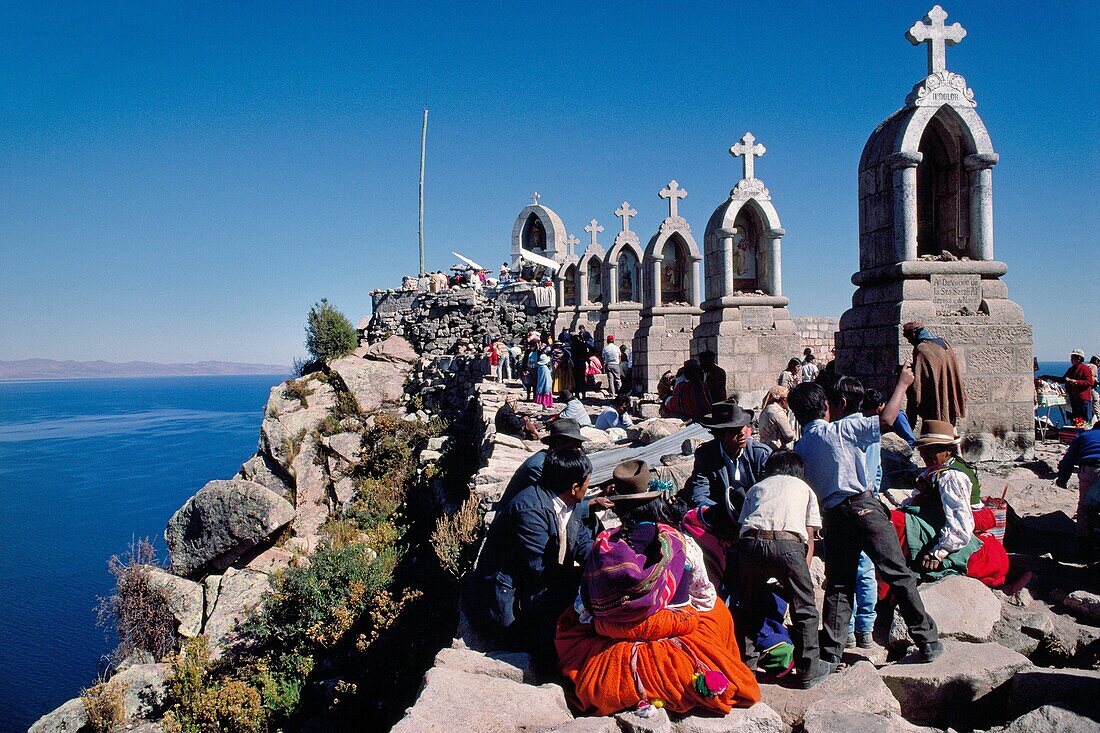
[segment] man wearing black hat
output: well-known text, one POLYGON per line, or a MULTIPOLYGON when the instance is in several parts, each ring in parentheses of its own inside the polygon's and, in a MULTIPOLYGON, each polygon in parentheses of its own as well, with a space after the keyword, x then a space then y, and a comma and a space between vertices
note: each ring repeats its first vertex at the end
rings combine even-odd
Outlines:
POLYGON ((681 494, 693 505, 699 507, 718 505, 723 507, 736 525, 748 489, 762 478, 764 465, 772 452, 769 447, 752 439, 753 412, 742 408, 734 401, 715 403, 710 414, 698 421, 714 434, 714 439, 700 446, 696 452, 693 470, 681 494))

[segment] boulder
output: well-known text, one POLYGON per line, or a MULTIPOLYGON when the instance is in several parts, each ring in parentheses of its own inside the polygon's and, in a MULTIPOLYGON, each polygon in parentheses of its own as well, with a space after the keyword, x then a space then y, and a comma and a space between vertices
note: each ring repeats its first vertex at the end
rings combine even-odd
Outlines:
POLYGON ((1057 669, 1033 668, 1018 672, 1011 680, 1010 707, 1014 714, 1019 715, 1043 706, 1054 705, 1100 721, 1100 671, 1064 668, 1057 669))
POLYGON ((879 715, 862 711, 856 711, 840 706, 833 706, 823 701, 812 706, 806 711, 802 733, 837 733, 843 731, 865 733, 937 733, 937 729, 918 726, 908 722, 901 715, 893 713, 879 715))
POLYGON ((243 464, 239 472, 238 477, 261 485, 288 500, 293 496, 292 481, 284 468, 278 462, 259 452, 243 464))
POLYGON ((672 724, 673 733, 783 733, 786 727, 779 714, 764 703, 758 703, 749 708, 735 708, 725 717, 687 716, 672 724))
POLYGON ((671 722, 666 709, 651 709, 649 714, 646 718, 633 711, 629 711, 617 714, 614 717, 623 733, 671 733, 671 722))
POLYGON ((306 538, 310 543, 311 547, 315 547, 321 526, 327 521, 330 509, 325 467, 318 462, 318 445, 311 439, 306 440, 291 465, 291 471, 295 480, 295 506, 292 527, 296 536, 306 538))
POLYGON ((330 373, 340 380, 354 399, 360 411, 364 414, 372 413, 386 403, 399 401, 404 396, 404 383, 409 371, 408 365, 362 359, 349 356, 334 360, 329 365, 330 373))
POLYGON ((88 720, 83 701, 79 696, 66 702, 54 710, 42 716, 28 729, 28 733, 75 733, 82 730, 87 730, 88 720))
POLYGON ((591 426, 584 426, 580 428, 580 432, 586 441, 589 441, 597 443, 608 443, 610 441, 606 432, 591 426))
MULTIPOLYGON (((935 620, 941 637, 974 642, 984 642, 990 639, 995 625, 1001 618, 1001 603, 994 592, 977 579, 954 574, 933 583, 919 585, 919 590, 921 598, 927 611, 935 620)), ((904 647, 912 643, 906 625, 896 610, 888 643, 890 647, 904 647)))
POLYGON ((498 651, 483 653, 468 649, 452 648, 442 648, 434 660, 433 667, 444 667, 465 672, 521 682, 534 683, 535 676, 531 668, 530 655, 520 652, 502 652, 498 651))
POLYGON ((498 733, 502 731, 549 731, 572 721, 562 689, 555 685, 534 686, 514 681, 443 667, 429 669, 416 703, 406 711, 405 717, 392 728, 393 733, 424 733, 435 731, 441 733, 459 730, 469 733, 498 733))
POLYGON ((273 491, 253 482, 236 479, 227 481, 211 481, 185 503, 170 519, 164 534, 171 557, 171 568, 176 575, 189 576, 209 567, 224 569, 246 552, 269 537, 294 518, 294 510, 288 502, 273 491))
POLYGON ((272 387, 265 410, 265 416, 261 426, 260 447, 262 452, 271 458, 288 472, 291 461, 305 436, 309 435, 328 414, 330 408, 335 405, 335 391, 330 385, 313 375, 290 381, 272 387), (287 385, 292 382, 306 394, 301 398, 287 394, 287 385))
POLYGON ((1003 728, 1002 733, 1095 733, 1100 727, 1095 718, 1084 717, 1057 705, 1044 705, 1013 721, 1003 728))
POLYGON ((647 445, 674 434, 685 427, 685 423, 679 419, 658 417, 645 420, 636 424, 628 433, 631 438, 647 445))
POLYGON ((900 663, 885 667, 879 671, 884 682, 900 703, 902 716, 914 723, 972 724, 974 719, 984 716, 995 718, 997 708, 1002 709, 1007 700, 1008 683, 1015 674, 1032 666, 1027 658, 995 643, 969 643, 945 638, 943 652, 939 658, 928 664, 900 663))
POLYGON ((251 570, 269 575, 286 568, 291 565, 294 560, 294 554, 281 547, 273 546, 266 549, 248 562, 246 567, 251 570))
POLYGON ((191 638, 198 635, 201 631, 204 607, 204 594, 202 585, 172 574, 158 567, 146 565, 141 567, 141 575, 147 585, 166 602, 177 622, 177 631, 183 638, 191 638))
POLYGON ((270 579, 267 574, 246 568, 241 570, 230 568, 221 578, 218 588, 218 593, 205 624, 203 631, 210 639, 213 646, 213 656, 220 656, 221 648, 230 644, 232 640, 231 635, 236 626, 247 618, 260 602, 264 593, 270 587, 270 579))
POLYGON ((360 433, 352 431, 347 431, 323 438, 322 442, 332 455, 336 456, 353 466, 358 465, 362 446, 362 437, 360 433))
POLYGON ((497 431, 493 435, 492 441, 497 446, 503 446, 526 451, 526 446, 521 438, 497 431))
POLYGON ((406 340, 399 336, 392 336, 384 340, 372 344, 366 348, 362 356, 369 360, 412 365, 418 361, 419 356, 413 346, 406 340))
POLYGON ((808 690, 785 687, 773 684, 760 684, 761 701, 777 713, 785 725, 795 727, 802 721, 806 712, 811 705, 825 699, 842 701, 849 710, 875 714, 902 713, 901 705, 881 678, 878 670, 870 662, 862 661, 829 676, 818 685, 808 690))
POLYGON ((1061 602, 1064 606, 1078 615, 1092 621, 1100 621, 1100 595, 1081 590, 1075 590, 1067 595, 1061 602))
POLYGON ((166 679, 170 665, 163 663, 133 665, 113 676, 109 683, 113 685, 121 685, 124 690, 125 720, 136 721, 158 717, 166 707, 167 688, 166 679))

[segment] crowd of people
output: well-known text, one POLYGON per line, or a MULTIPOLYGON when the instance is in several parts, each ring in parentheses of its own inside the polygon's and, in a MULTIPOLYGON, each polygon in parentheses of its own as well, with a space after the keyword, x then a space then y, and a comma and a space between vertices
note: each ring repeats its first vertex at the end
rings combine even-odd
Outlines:
MULTIPOLYGON (((969 575, 994 588, 1006 583, 1008 557, 997 538, 997 517, 985 506, 976 472, 959 456, 956 420, 965 413, 965 396, 950 383, 959 377, 949 345, 916 323, 905 325, 916 359, 900 366, 889 397, 816 364, 811 352, 789 365, 756 414, 726 392, 726 376, 711 353, 689 362, 662 387, 665 412, 705 424, 713 438, 695 449, 693 470, 679 492, 640 459, 621 462, 607 486, 590 490, 592 464, 582 449, 588 362, 598 352, 583 326, 553 342, 529 335, 525 367, 537 369, 533 398, 564 382, 562 411, 543 440, 547 445, 519 467, 501 498, 464 598, 467 618, 499 647, 530 651, 538 668, 567 678, 571 702, 580 712, 603 715, 631 709, 647 715, 660 706, 682 714, 700 709, 723 713, 759 700, 758 676, 772 676, 809 689, 841 667, 845 647, 871 647, 876 612, 899 610, 916 648, 905 662, 929 663, 943 652, 936 625, 920 599, 918 584, 952 574, 969 575), (915 446, 925 466, 910 497, 891 509, 880 497, 886 483, 880 440, 887 431, 915 446), (808 567, 818 547, 825 566, 824 605, 819 615, 808 567), (914 415, 922 418, 919 437, 909 428, 914 415), (901 408, 908 395, 910 416, 901 408)), ((595 426, 619 427, 629 420, 629 400, 619 396, 599 415, 595 426)), ((1100 472, 1100 430, 1071 460, 1088 462, 1093 475, 1100 472)), ((607 366, 610 347, 625 358, 610 339, 599 355, 607 366)))

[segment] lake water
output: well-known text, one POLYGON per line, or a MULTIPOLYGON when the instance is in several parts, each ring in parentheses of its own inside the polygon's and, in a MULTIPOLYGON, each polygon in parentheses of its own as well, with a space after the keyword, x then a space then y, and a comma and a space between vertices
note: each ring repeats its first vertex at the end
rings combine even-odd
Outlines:
POLYGON ((97 597, 111 594, 114 582, 105 565, 112 554, 123 554, 133 538, 152 537, 164 557, 163 528, 174 511, 209 479, 231 477, 256 448, 263 411, 270 388, 286 377, 279 375, 81 380, 54 382, 0 383, 0 576, 0 732, 24 732, 33 721, 94 682, 100 660, 115 646, 94 623, 97 597))

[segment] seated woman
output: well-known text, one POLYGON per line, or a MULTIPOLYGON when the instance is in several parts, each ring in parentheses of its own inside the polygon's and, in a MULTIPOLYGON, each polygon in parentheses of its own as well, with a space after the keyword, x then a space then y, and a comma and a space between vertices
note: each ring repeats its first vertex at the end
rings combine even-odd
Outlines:
POLYGON ((623 526, 599 534, 582 575, 581 593, 573 609, 565 611, 558 621, 556 645, 563 674, 575 683, 573 702, 581 711, 596 715, 607 715, 633 708, 644 714, 662 706, 679 714, 701 709, 727 714, 733 706, 748 706, 760 700, 760 690, 753 675, 739 658, 730 611, 716 599, 715 589, 707 576, 701 549, 675 528, 678 518, 671 504, 672 486, 653 479, 645 461, 631 460, 615 468, 613 492, 609 493, 623 526))
POLYGON ((963 574, 980 580, 989 587, 1003 586, 1009 567, 1008 556, 1001 543, 993 535, 985 533, 996 524, 992 512, 982 504, 980 486, 976 472, 957 455, 958 440, 950 423, 925 419, 917 447, 927 467, 919 476, 913 493, 898 510, 891 511, 891 518, 906 556, 922 581, 936 580, 950 574, 963 574))

